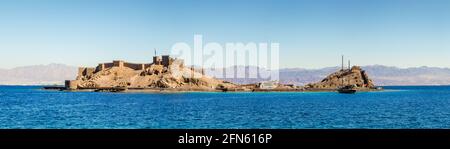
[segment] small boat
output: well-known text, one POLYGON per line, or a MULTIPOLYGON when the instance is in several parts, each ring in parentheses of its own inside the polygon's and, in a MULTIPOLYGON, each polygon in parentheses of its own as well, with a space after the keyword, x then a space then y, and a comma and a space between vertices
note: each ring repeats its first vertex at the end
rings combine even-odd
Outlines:
POLYGON ((129 89, 125 87, 104 87, 102 88, 97 88, 93 91, 98 92, 123 92, 129 89))
POLYGON ((43 89, 48 90, 60 90, 61 91, 66 90, 66 87, 60 86, 44 86, 43 89))
POLYGON ((357 92, 357 90, 353 88, 355 87, 351 85, 349 85, 347 86, 341 87, 336 90, 340 93, 347 94, 353 94, 357 92))

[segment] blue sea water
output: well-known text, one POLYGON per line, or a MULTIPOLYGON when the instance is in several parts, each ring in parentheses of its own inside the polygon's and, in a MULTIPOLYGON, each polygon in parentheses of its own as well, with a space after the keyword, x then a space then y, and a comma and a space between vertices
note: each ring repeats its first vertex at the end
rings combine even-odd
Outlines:
POLYGON ((450 86, 435 86, 385 87, 386 91, 378 92, 361 92, 353 95, 328 92, 300 93, 112 93, 51 91, 41 90, 39 86, 0 86, 0 128, 138 128, 279 128, 283 129, 326 128, 450 128, 450 86))

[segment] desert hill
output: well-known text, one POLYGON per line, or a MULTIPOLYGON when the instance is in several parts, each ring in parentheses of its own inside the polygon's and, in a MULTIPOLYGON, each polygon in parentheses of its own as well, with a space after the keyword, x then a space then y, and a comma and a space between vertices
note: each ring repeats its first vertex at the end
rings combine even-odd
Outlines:
POLYGON ((372 80, 370 79, 368 74, 358 66, 354 66, 350 69, 342 69, 329 75, 321 81, 317 83, 312 83, 305 86, 306 88, 327 89, 335 89, 344 86, 353 85, 359 88, 374 88, 375 86, 372 80))
POLYGON ((67 81, 65 86, 71 89, 85 89, 108 88, 120 87, 131 88, 155 88, 162 89, 166 88, 185 90, 214 90, 222 88, 233 88, 237 86, 231 83, 213 78, 203 74, 202 70, 197 70, 190 67, 185 67, 182 61, 168 57, 163 56, 163 60, 159 57, 154 57, 154 62, 150 64, 133 64, 120 61, 115 61, 112 63, 106 63, 100 64, 95 68, 80 68, 76 80, 67 81))

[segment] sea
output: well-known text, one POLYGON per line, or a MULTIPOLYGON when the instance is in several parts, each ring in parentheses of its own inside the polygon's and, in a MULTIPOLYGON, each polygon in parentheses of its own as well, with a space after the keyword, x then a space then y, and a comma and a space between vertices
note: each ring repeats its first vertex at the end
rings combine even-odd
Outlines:
POLYGON ((120 93, 98 92, 76 92, 43 90, 41 86, 0 86, 0 129, 173 129, 291 129, 416 129, 427 128, 446 129, 450 128, 450 86, 384 86, 385 91, 373 92, 359 92, 355 94, 341 94, 334 92, 272 92, 244 93, 200 92, 178 93, 120 93))

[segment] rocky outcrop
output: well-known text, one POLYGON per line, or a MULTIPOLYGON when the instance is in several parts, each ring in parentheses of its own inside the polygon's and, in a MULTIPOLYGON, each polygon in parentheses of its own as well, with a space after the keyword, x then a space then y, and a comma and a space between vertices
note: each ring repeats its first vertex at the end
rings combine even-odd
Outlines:
POLYGON ((184 89, 188 90, 192 89, 203 90, 215 90, 218 88, 235 88, 237 85, 210 77, 202 74, 201 72, 196 71, 192 68, 186 67, 182 65, 172 64, 168 66, 165 66, 161 64, 153 64, 142 70, 135 69, 120 65, 119 66, 115 66, 90 73, 79 75, 76 80, 66 82, 66 88, 73 89, 87 89, 110 88, 143 88, 141 89, 150 88, 167 88, 184 89))
POLYGON ((305 86, 306 88, 323 89, 334 89, 338 88, 342 86, 347 86, 349 85, 354 86, 361 89, 367 89, 374 88, 375 86, 372 81, 369 77, 367 73, 358 66, 354 66, 350 69, 340 70, 336 72, 331 74, 321 81, 321 82, 309 84, 305 86))

